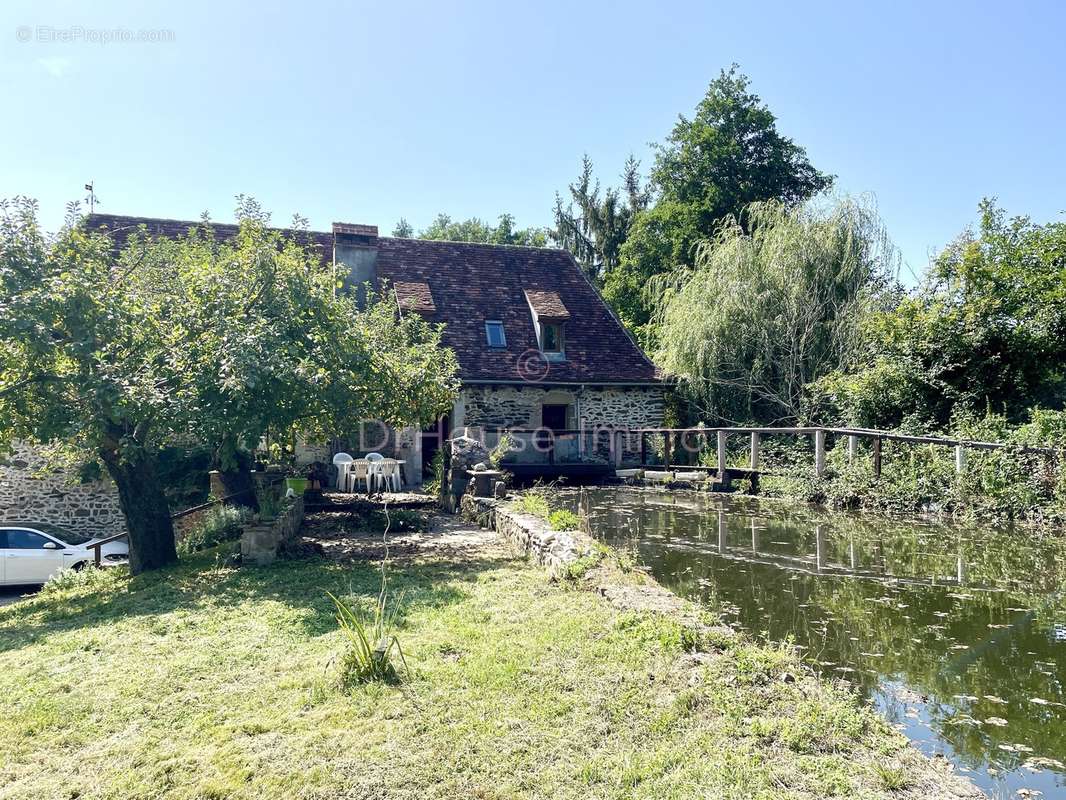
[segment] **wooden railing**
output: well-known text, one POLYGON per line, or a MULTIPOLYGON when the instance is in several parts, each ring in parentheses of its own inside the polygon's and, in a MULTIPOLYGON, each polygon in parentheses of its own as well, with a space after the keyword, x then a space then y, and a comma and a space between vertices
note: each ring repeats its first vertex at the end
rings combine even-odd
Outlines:
POLYGON ((849 461, 856 457, 860 439, 870 440, 874 474, 880 477, 882 469, 882 443, 886 441, 954 448, 956 473, 965 472, 967 450, 989 450, 1006 449, 1016 452, 1060 456, 1064 452, 1058 448, 1019 445, 944 437, 911 435, 865 428, 819 427, 741 427, 641 428, 596 427, 559 430, 544 428, 493 428, 484 430, 498 439, 503 434, 530 436, 532 441, 550 442, 545 452, 550 460, 554 451, 554 438, 578 435, 578 450, 586 452, 585 437, 590 437, 591 448, 607 439, 611 463, 618 469, 634 463, 626 461, 626 453, 639 452, 639 467, 649 466, 649 436, 661 436, 663 447, 662 464, 654 464, 668 470, 673 466, 684 466, 689 469, 714 469, 720 474, 726 469, 755 472, 760 470, 760 450, 764 436, 812 436, 814 453, 814 472, 819 477, 825 472, 826 440, 828 436, 846 437, 849 461), (728 467, 728 446, 731 435, 748 437, 748 467, 728 467), (710 448, 713 435, 716 453, 716 466, 685 465, 675 455, 683 451, 694 455, 710 448), (691 438, 702 439, 702 446, 690 447, 691 438))
MULTIPOLYGON (((171 514, 171 520, 177 520, 195 513, 200 512, 225 503, 230 502, 238 498, 255 499, 255 489, 249 489, 229 494, 219 498, 214 498, 205 503, 171 514)), ((94 565, 100 568, 102 561, 102 546, 109 543, 128 537, 128 533, 123 533, 102 539, 87 546, 87 549, 92 550, 94 554, 94 565)), ((269 482, 271 486, 281 482, 284 477, 274 479, 269 482)))
POLYGON ((646 434, 658 434, 664 436, 664 462, 669 467, 671 443, 678 437, 696 434, 709 438, 714 433, 716 441, 717 470, 726 468, 729 435, 744 435, 749 437, 749 470, 759 470, 761 440, 763 436, 774 435, 812 436, 814 449, 814 471, 818 477, 825 473, 826 435, 847 437, 849 461, 856 456, 858 443, 862 439, 870 439, 874 475, 880 476, 882 469, 882 442, 889 441, 954 448, 956 473, 964 473, 967 449, 984 450, 1009 449, 1014 451, 1054 455, 1061 454, 1059 449, 1047 447, 1035 447, 943 437, 907 435, 888 431, 860 428, 814 427, 729 427, 697 428, 644 428, 631 431, 640 435, 642 444, 642 464, 646 462, 646 434))
POLYGON ((96 567, 101 567, 102 555, 101 550, 103 545, 128 537, 128 533, 123 533, 102 539, 88 546, 89 549, 94 551, 94 563, 96 567))

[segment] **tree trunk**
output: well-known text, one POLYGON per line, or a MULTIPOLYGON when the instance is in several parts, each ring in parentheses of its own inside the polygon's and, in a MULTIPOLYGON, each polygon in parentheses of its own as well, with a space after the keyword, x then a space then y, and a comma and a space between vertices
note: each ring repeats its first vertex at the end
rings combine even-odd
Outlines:
POLYGON ((119 491, 120 506, 125 516, 129 538, 129 561, 131 574, 136 574, 177 563, 175 535, 167 500, 153 459, 143 452, 128 454, 122 459, 115 450, 101 449, 100 455, 119 491))

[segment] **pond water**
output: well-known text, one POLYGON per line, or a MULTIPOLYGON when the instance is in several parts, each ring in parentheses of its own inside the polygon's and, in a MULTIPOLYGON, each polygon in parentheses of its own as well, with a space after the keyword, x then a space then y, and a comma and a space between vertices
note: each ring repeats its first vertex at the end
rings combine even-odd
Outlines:
POLYGON ((659 582, 678 593, 722 610, 728 624, 774 642, 791 638, 815 668, 829 676, 846 679, 928 755, 941 754, 992 797, 1018 797, 1020 788, 1042 792, 1044 799, 1066 795, 1066 538, 1006 527, 933 524, 813 510, 752 500, 618 488, 592 488, 562 493, 569 508, 587 512, 593 534, 609 545, 629 551, 659 582))

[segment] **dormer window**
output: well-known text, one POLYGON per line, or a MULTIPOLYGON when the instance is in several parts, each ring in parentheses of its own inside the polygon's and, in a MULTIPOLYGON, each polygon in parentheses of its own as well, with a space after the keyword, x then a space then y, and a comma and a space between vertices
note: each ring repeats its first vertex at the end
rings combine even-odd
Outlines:
POLYGON ((506 337, 502 321, 486 321, 485 326, 488 346, 491 348, 506 348, 506 337))
POLYGON ((395 294, 401 311, 410 311, 425 315, 432 315, 436 310, 431 290, 428 284, 421 282, 407 282, 397 281, 394 285, 395 294))
POLYGON ((564 326, 570 315, 558 293, 550 290, 536 289, 526 289, 524 292, 530 309, 539 347, 546 359, 550 361, 565 361, 564 348, 565 343, 564 326))
POLYGON ((563 353, 563 326, 559 323, 542 323, 541 328, 542 335, 541 350, 546 353, 563 353))

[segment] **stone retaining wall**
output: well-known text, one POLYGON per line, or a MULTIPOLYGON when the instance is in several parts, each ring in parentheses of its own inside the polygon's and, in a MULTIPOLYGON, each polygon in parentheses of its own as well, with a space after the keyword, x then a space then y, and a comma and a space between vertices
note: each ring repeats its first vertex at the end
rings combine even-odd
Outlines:
POLYGON ((591 536, 582 531, 552 531, 543 519, 508 508, 504 501, 465 495, 460 503, 463 517, 484 527, 494 529, 539 564, 547 567, 553 576, 559 575, 568 565, 593 552, 594 541, 591 536))
POLYGON ((16 441, 12 446, 12 451, 0 464, 0 521, 44 522, 58 525, 96 537, 108 537, 126 532, 125 518, 120 509, 117 489, 109 478, 83 483, 73 474, 51 467, 38 447, 16 441))
POLYGON ((295 539, 302 525, 304 517, 304 498, 299 494, 279 517, 269 522, 251 523, 244 528, 241 538, 241 550, 242 562, 261 566, 272 563, 283 545, 295 539))

